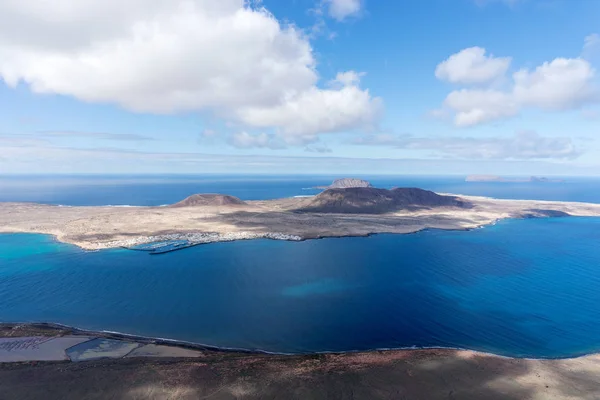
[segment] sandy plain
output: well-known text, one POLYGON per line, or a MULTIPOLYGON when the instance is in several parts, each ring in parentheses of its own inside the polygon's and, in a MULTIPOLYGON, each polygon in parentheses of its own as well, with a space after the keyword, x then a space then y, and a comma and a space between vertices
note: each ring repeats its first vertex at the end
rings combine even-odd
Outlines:
POLYGON ((0 203, 0 233, 37 233, 53 235, 61 242, 70 243, 89 250, 131 246, 165 240, 183 239, 193 243, 205 243, 260 238, 288 240, 300 240, 329 237, 361 236, 379 233, 411 233, 430 228, 457 230, 471 229, 491 224, 502 219, 540 217, 559 215, 584 216, 600 216, 600 204, 519 200, 503 200, 470 196, 458 196, 472 206, 468 208, 448 207, 417 207, 384 214, 345 214, 298 212, 310 198, 293 198, 248 202, 244 205, 205 205, 186 207, 120 207, 98 206, 82 207, 58 206, 29 203, 0 203))

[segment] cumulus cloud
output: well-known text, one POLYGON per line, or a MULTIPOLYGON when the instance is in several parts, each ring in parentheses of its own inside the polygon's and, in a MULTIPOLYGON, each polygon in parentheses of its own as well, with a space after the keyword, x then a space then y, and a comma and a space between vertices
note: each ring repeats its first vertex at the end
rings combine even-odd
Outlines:
POLYGON ((320 133, 334 132, 353 129, 360 127, 367 129, 374 127, 373 122, 377 120, 382 110, 382 101, 378 98, 373 98, 367 90, 363 90, 358 86, 358 82, 348 78, 347 75, 343 75, 343 81, 338 81, 342 86, 337 89, 319 89, 314 87, 287 99, 278 106, 261 107, 257 106, 241 109, 238 114, 241 121, 255 127, 279 127, 282 134, 289 143, 311 138, 320 133))
POLYGON ((287 147, 273 135, 267 134, 268 133, 253 134, 247 133, 249 132, 242 131, 231 136, 230 140, 230 144, 237 148, 248 149, 256 148, 269 149, 281 149, 287 147))
POLYGON ((342 21, 350 17, 356 16, 360 14, 362 6, 362 0, 325 0, 328 4, 328 12, 331 17, 339 21, 342 21))
POLYGON ((486 55, 486 49, 479 47, 472 47, 463 50, 451 56, 437 66, 435 74, 438 79, 447 81, 452 83, 473 84, 486 83, 497 79, 505 75, 511 63, 511 57, 495 57, 492 55, 486 55))
POLYGON ((583 153, 576 147, 571 138, 565 137, 545 137, 530 131, 521 131, 510 137, 445 137, 437 138, 417 137, 409 135, 402 135, 398 136, 386 134, 379 134, 364 136, 357 139, 352 143, 359 145, 382 146, 388 146, 405 149, 424 150, 431 150, 438 154, 455 158, 468 159, 513 160, 544 159, 575 159, 583 153))
POLYGON ((595 75, 595 71, 589 62, 581 58, 573 59, 557 58, 551 62, 547 62, 538 67, 533 71, 523 69, 517 72, 513 76, 514 81, 513 94, 516 101, 523 105, 529 105, 552 110, 566 110, 576 108, 592 100, 596 100, 597 92, 592 83, 595 75))
MULTIPOLYGON (((598 89, 595 83, 596 71, 588 60, 580 58, 558 58, 531 69, 524 68, 514 72, 508 87, 497 89, 462 89, 451 92, 444 101, 445 109, 453 112, 455 125, 459 127, 467 127, 515 116, 524 108, 537 108, 545 110, 556 111, 577 109, 600 100, 598 89)), ((436 77, 458 83, 474 83, 465 77, 476 76, 491 78, 499 75, 481 73, 473 75, 473 66, 467 62, 449 62, 461 52, 446 61, 438 66, 436 77), (444 67, 439 74, 440 66, 444 67), (453 64, 453 69, 447 66, 453 64)), ((483 78, 477 82, 484 82, 483 78)))
MULTIPOLYGON (((340 88, 321 89, 312 47, 307 37, 292 25, 283 25, 264 8, 250 6, 243 0, 132 0, 125 2, 114 0, 62 0, 58 3, 33 0, 8 0, 0 2, 0 78, 13 87, 24 81, 35 93, 51 93, 72 96, 84 101, 115 104, 137 112, 166 113, 210 111, 221 117, 254 127, 266 127, 287 132, 292 131, 299 135, 359 128, 359 124, 370 124, 381 101, 351 82, 340 88), (305 123, 303 113, 292 110, 311 98, 334 99, 341 104, 340 109, 328 100, 327 104, 338 117, 334 123, 323 117, 309 124, 305 123), (287 118, 272 118, 272 113, 285 109, 287 118), (348 110, 359 113, 359 118, 347 114, 348 110)), ((353 11, 336 3, 337 13, 353 11)))
POLYGON ((455 125, 459 127, 465 127, 472 126, 506 117, 510 117, 518 114, 518 107, 511 95, 500 91, 492 90, 472 90, 465 89, 451 92, 444 101, 444 105, 455 112, 455 125))

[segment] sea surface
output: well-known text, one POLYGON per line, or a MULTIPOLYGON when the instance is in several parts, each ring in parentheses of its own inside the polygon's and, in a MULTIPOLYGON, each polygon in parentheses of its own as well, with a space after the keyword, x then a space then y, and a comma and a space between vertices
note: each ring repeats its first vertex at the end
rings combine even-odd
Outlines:
MULTIPOLYGON (((336 238, 299 242, 259 240, 203 245, 158 256, 121 249, 87 252, 42 234, 0 234, 0 321, 53 322, 85 328, 180 340, 227 348, 258 349, 272 352, 297 353, 415 347, 458 347, 522 357, 568 357, 600 351, 600 219, 575 217, 502 221, 498 224, 471 231, 447 231, 431 230, 409 235, 377 235, 366 238, 336 238)), ((54 177, 0 178, 0 201, 33 201, 69 205, 111 204, 116 205, 167 204, 197 192, 218 192, 236 195, 246 200, 313 194, 309 187, 328 183, 330 177, 254 177, 247 181, 240 177, 80 177, 54 177)), ((467 183, 458 178, 370 177, 377 186, 418 186, 440 191, 501 197, 600 202, 600 180, 575 179, 562 183, 467 183)))
MULTIPOLYGON (((0 201, 21 201, 63 205, 124 205, 155 206, 175 203, 195 193, 217 193, 233 195, 245 200, 256 200, 313 195, 321 192, 313 187, 330 184, 337 176, 283 176, 179 175, 162 176, 142 175, 122 176, 80 175, 76 176, 0 176, 0 201)), ((465 176, 434 177, 428 176, 355 176, 370 181, 374 186, 383 188, 404 187, 417 187, 443 193, 485 196, 498 198, 589 202, 600 203, 600 178, 563 178, 565 182, 465 182, 465 176)))

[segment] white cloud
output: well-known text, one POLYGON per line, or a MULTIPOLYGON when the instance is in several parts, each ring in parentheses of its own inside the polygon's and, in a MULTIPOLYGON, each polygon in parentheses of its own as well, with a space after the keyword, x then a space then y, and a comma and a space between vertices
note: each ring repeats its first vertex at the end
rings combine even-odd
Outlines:
POLYGON ((530 131, 523 131, 509 137, 442 137, 438 138, 418 137, 409 135, 397 136, 386 134, 378 134, 360 137, 353 142, 358 145, 387 146, 404 149, 423 150, 433 150, 437 156, 442 155, 454 158, 469 159, 512 160, 545 159, 575 159, 582 154, 569 137, 545 137, 530 131))
POLYGON ((87 101, 114 102, 132 110, 164 113, 211 108, 228 108, 251 103, 276 104, 282 94, 278 87, 288 90, 301 90, 317 80, 310 44, 293 28, 283 28, 267 11, 244 8, 241 0, 225 0, 220 2, 175 0, 170 7, 165 0, 134 1, 123 9, 121 1, 62 0, 57 7, 48 8, 36 0, 2 2, 0 6, 0 73, 9 85, 16 85, 19 80, 27 81, 35 92, 68 94, 87 101), (100 19, 106 21, 111 13, 119 17, 104 28, 94 20, 100 19), (27 34, 14 28, 11 19, 15 19, 27 34), (73 36, 84 40, 71 40, 73 36))
POLYGON ((364 72, 348 71, 343 72, 339 72, 336 76, 329 84, 333 87, 357 86, 358 86, 362 77, 366 74, 364 72))
POLYGON ((459 127, 468 127, 495 120, 516 115, 518 112, 518 107, 513 98, 508 94, 494 90, 472 90, 465 89, 451 92, 444 101, 444 105, 455 112, 455 125, 459 127))
POLYGON ((323 124, 327 131, 356 128, 374 114, 371 110, 381 102, 353 84, 336 89, 321 89, 317 85, 319 79, 312 47, 307 37, 292 25, 283 25, 264 8, 252 7, 241 0, 132 0, 125 2, 117 0, 60 0, 52 3, 35 0, 5 0, 0 3, 0 78, 13 88, 20 82, 26 82, 34 92, 68 95, 88 102, 113 103, 133 111, 156 113, 211 111, 221 117, 253 126, 265 127, 311 135, 318 134, 323 124), (301 112, 289 111, 309 98, 334 98, 342 101, 341 108, 329 102, 330 111, 338 116, 335 123, 321 122, 307 125, 301 112), (288 118, 272 118, 256 117, 257 110, 265 114, 287 109, 288 118), (349 109, 360 114, 359 118, 346 114, 349 109))
POLYGON ((582 58, 572 59, 558 58, 550 62, 546 62, 532 71, 524 69, 517 72, 513 75, 514 83, 513 94, 516 101, 523 105, 529 105, 545 109, 558 110, 564 110, 576 108, 594 99, 597 95, 596 89, 592 84, 595 72, 590 63, 582 58))
MULTIPOLYGON (((484 89, 464 89, 451 92, 444 101, 445 109, 454 113, 454 124, 459 127, 467 127, 515 116, 528 107, 552 111, 559 111, 577 109, 600 100, 599 92, 595 81, 596 71, 588 60, 581 58, 557 58, 550 62, 546 62, 532 70, 524 68, 514 73, 508 86, 504 88, 484 89)), ((498 67, 495 74, 490 73, 495 68, 486 69, 489 73, 473 73, 480 70, 468 62, 457 62, 454 55, 439 66, 436 75, 439 79, 449 80, 456 83, 465 83, 484 82, 505 73, 498 67), (476 76, 482 79, 467 78, 476 76)), ((483 57, 486 50, 481 49, 478 54, 483 57)), ((458 55, 470 49, 466 49, 458 55)))
POLYGON ((285 145, 279 141, 277 139, 274 135, 270 135, 266 133, 254 134, 250 134, 245 131, 242 131, 231 136, 230 142, 234 147, 246 149, 257 148, 280 149, 285 148, 285 145))
POLYGON ((332 157, 321 155, 313 157, 297 157, 254 155, 220 155, 191 152, 148 152, 132 150, 64 148, 44 145, 29 145, 18 147, 0 142, 0 167, 3 173, 60 173, 64 174, 81 173, 121 174, 125 172, 161 174, 167 172, 184 174, 198 170, 214 173, 271 173, 275 171, 296 173, 300 171, 307 173, 324 173, 345 176, 349 174, 379 174, 383 171, 418 171, 422 174, 439 174, 440 169, 449 174, 467 174, 475 172, 479 174, 532 175, 599 175, 600 165, 571 165, 561 162, 527 161, 515 161, 499 162, 495 160, 469 160, 451 159, 441 160, 390 158, 354 158, 332 157))
POLYGON ((280 127, 282 135, 288 143, 296 142, 300 139, 310 139, 318 133, 334 132, 354 129, 360 127, 367 129, 373 127, 373 121, 377 120, 382 109, 381 99, 372 97, 368 90, 362 90, 357 85, 355 73, 351 79, 346 75, 341 76, 343 81, 337 81, 343 86, 338 89, 322 89, 312 88, 287 99, 281 105, 273 107, 248 107, 240 111, 238 118, 249 125, 259 127, 280 127))
POLYGON ((362 6, 362 0, 326 0, 329 5, 328 12, 331 17, 339 21, 342 21, 350 17, 356 16, 360 14, 362 6))
POLYGON ((505 75, 511 63, 511 57, 495 57, 492 55, 487 56, 485 48, 477 47, 471 47, 454 54, 437 66, 435 74, 438 79, 448 81, 452 83, 475 84, 486 83, 497 79, 505 75))

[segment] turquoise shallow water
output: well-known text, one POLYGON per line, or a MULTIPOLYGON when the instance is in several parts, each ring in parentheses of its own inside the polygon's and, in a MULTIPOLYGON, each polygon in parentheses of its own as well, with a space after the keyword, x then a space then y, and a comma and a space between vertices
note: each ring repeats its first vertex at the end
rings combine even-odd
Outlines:
POLYGON ((410 235, 378 235, 367 238, 326 239, 296 243, 262 240, 205 245, 157 256, 122 249, 87 253, 73 246, 57 243, 49 236, 26 234, 0 235, 0 321, 50 321, 87 328, 191 341, 218 346, 285 352, 339 351, 383 348, 443 346, 467 348, 514 356, 543 357, 565 357, 600 351, 600 219, 588 218, 549 219, 504 221, 496 225, 468 232, 428 231, 410 235))

